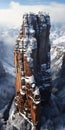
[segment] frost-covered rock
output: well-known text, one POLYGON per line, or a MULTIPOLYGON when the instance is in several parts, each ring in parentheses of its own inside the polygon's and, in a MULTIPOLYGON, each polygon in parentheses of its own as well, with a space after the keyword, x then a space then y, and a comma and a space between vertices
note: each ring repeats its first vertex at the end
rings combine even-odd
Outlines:
POLYGON ((10 117, 7 123, 7 125, 6 130, 10 130, 8 129, 13 130, 31 130, 32 127, 31 124, 28 123, 27 120, 25 120, 22 116, 17 113, 16 115, 15 113, 15 118, 13 118, 11 119, 10 117))
POLYGON ((1 62, 0 63, 0 76, 4 76, 5 74, 5 70, 1 62))

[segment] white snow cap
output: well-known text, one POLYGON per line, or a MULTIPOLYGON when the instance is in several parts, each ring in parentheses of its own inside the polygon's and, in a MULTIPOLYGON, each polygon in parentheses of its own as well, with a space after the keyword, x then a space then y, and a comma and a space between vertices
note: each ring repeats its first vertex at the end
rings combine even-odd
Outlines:
POLYGON ((34 82, 35 82, 33 74, 32 76, 26 76, 25 79, 26 82, 32 84, 34 82))
POLYGON ((26 86, 24 85, 22 85, 22 89, 26 89, 26 86))
POLYGON ((34 87, 36 86, 34 82, 31 86, 33 87, 31 88, 36 88, 34 87))
POLYGON ((41 22, 45 22, 45 15, 44 17, 43 12, 39 12, 38 15, 41 21, 41 22))
POLYGON ((21 80, 26 79, 23 77, 21 77, 21 80))
POLYGON ((29 29, 30 34, 35 34, 35 31, 31 25, 29 29))
POLYGON ((16 41, 19 42, 20 42, 21 39, 18 37, 16 41))
POLYGON ((41 64, 41 68, 44 69, 46 69, 46 64, 41 64))
POLYGON ((27 37, 22 40, 27 43, 28 41, 29 43, 29 37, 28 39, 27 37))
POLYGON ((35 95, 40 95, 38 87, 33 93, 35 95))
POLYGON ((25 95, 25 93, 21 90, 23 89, 20 89, 20 93, 21 95, 25 95))

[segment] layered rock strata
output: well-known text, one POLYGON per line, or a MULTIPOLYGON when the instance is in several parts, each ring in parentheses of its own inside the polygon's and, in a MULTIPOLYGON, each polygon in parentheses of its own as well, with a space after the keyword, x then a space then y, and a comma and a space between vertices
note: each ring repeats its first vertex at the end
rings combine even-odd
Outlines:
POLYGON ((24 14, 23 17, 23 23, 21 27, 19 35, 16 42, 17 42, 15 46, 14 57, 14 62, 16 69, 16 90, 15 105, 17 109, 18 112, 23 116, 25 115, 27 119, 31 122, 36 126, 39 126, 41 117, 41 104, 47 103, 49 100, 51 92, 51 82, 50 65, 50 43, 49 39, 50 29, 50 19, 49 15, 45 14, 44 14, 41 12, 37 13, 39 14, 28 13, 30 14, 24 14))

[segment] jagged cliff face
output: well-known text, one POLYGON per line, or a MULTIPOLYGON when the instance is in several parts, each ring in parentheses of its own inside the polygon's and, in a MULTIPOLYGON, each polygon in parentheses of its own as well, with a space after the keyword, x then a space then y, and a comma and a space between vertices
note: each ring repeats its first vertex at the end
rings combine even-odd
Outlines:
POLYGON ((15 105, 17 109, 20 113, 21 114, 26 116, 29 120, 33 122, 34 125, 40 124, 38 123, 40 122, 39 115, 41 119, 40 113, 41 109, 41 102, 43 102, 43 103, 48 101, 50 96, 51 90, 51 84, 50 67, 50 43, 49 39, 50 27, 50 19, 49 15, 43 14, 39 12, 39 14, 38 15, 32 14, 25 14, 23 17, 23 23, 20 32, 19 37, 18 35, 16 46, 15 44, 14 61, 16 69, 16 90, 15 105))

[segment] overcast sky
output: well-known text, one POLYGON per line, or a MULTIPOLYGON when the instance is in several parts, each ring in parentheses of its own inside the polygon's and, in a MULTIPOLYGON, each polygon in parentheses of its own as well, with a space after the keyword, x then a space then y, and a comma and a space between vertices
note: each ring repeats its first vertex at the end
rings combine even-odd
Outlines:
POLYGON ((32 11, 35 12, 41 11, 49 13, 51 17, 51 23, 65 23, 65 4, 64 0, 55 0, 57 1, 49 0, 44 0, 44 3, 43 0, 17 0, 19 1, 15 0, 14 1, 8 0, 1 0, 0 3, 0 24, 4 24, 4 25, 6 24, 11 25, 20 26, 22 22, 22 17, 23 13, 31 11, 32 13, 32 11))

